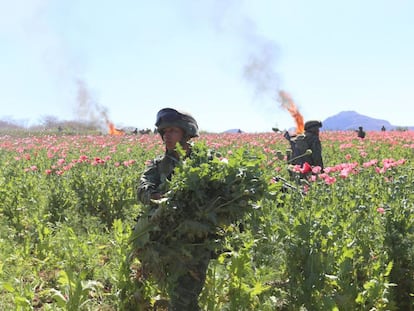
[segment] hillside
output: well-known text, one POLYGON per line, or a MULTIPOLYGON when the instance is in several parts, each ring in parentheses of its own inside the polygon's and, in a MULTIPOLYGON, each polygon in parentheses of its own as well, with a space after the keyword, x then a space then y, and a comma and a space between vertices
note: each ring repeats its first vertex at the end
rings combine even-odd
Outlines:
POLYGON ((385 120, 372 118, 368 116, 362 115, 354 111, 343 111, 333 116, 329 117, 323 121, 323 130, 357 130, 360 125, 366 130, 370 130, 379 131, 384 126, 386 130, 405 129, 414 130, 414 126, 392 125, 389 121, 385 120))

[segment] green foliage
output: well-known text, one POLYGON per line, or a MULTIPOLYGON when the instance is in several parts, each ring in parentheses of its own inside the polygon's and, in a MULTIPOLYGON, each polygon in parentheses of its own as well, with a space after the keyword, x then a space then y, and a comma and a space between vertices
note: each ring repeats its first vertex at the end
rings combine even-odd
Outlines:
MULTIPOLYGON (((413 133, 407 130, 381 133, 372 133, 362 141, 355 139, 354 133, 322 133, 324 162, 328 170, 304 186, 296 185, 302 192, 283 188, 281 182, 271 178, 276 175, 289 180, 286 162, 280 150, 286 150, 286 141, 274 134, 207 135, 196 142, 194 157, 182 163, 171 181, 166 199, 155 203, 155 212, 145 211, 135 198, 135 188, 146 161, 164 151, 158 136, 57 136, 52 135, 12 137, 0 135, 0 310, 147 310, 165 295, 138 260, 130 257, 130 237, 135 236, 135 247, 145 250, 141 256, 158 259, 159 266, 152 269, 162 277, 164 263, 175 258, 185 261, 187 252, 198 245, 214 251, 216 258, 210 261, 205 285, 200 297, 200 305, 207 310, 413 310, 414 287, 414 204, 413 133), (204 239, 213 234, 213 244, 204 239), (217 151, 212 158, 208 146, 217 151), (141 229, 131 234, 135 225, 141 229), (138 225, 134 218, 141 215, 138 225), (169 247, 160 248, 162 242, 169 247)), ((176 268, 181 268, 177 259, 176 268)))
POLYGON ((389 255, 393 263, 393 268, 390 274, 390 281, 398 286, 391 288, 393 300, 398 301, 398 305, 401 309, 408 310, 412 310, 414 303, 414 273, 412 268, 414 265, 414 223, 411 218, 414 212, 414 196, 412 191, 405 191, 401 189, 407 187, 407 175, 402 175, 394 181, 395 186, 394 190, 390 191, 390 197, 397 199, 393 203, 385 207, 387 211, 385 221, 385 227, 386 229, 384 242, 386 251, 389 255))
POLYGON ((135 228, 134 234, 131 239, 134 244, 134 249, 144 266, 146 272, 157 278, 159 282, 165 281, 165 267, 174 274, 168 276, 174 279, 183 273, 188 260, 194 260, 194 256, 215 252, 220 249, 227 227, 242 220, 247 213, 251 213, 267 189, 267 181, 260 167, 262 159, 259 155, 244 149, 239 149, 227 159, 223 159, 217 156, 212 157, 206 145, 199 143, 194 145, 191 156, 178 165, 168 185, 168 191, 166 196, 160 200, 156 201, 157 207, 149 210, 141 216, 135 228))

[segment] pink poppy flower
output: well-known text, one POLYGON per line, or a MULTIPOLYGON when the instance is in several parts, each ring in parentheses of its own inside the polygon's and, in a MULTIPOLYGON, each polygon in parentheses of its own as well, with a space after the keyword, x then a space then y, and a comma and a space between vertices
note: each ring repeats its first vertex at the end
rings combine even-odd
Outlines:
POLYGON ((312 171, 312 168, 310 164, 306 162, 302 165, 304 166, 300 169, 300 171, 302 174, 306 174, 312 171))

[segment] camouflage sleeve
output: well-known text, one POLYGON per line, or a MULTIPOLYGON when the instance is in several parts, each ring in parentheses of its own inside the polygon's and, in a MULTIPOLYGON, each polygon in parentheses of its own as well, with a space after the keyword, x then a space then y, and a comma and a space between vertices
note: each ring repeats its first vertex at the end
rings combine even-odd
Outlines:
POLYGON ((151 194, 157 192, 157 189, 161 182, 160 179, 160 175, 158 169, 158 164, 157 160, 153 160, 147 167, 140 178, 139 183, 137 189, 137 200, 144 204, 150 204, 151 194))

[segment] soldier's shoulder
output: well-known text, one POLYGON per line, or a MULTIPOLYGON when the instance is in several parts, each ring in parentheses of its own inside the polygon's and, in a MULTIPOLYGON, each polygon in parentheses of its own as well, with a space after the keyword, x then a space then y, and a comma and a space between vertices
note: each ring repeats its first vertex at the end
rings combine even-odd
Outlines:
POLYGON ((294 141, 298 141, 303 140, 307 137, 307 134, 305 133, 300 133, 302 134, 298 134, 292 137, 293 142, 294 141))
POLYGON ((158 164, 163 160, 165 156, 164 155, 160 155, 148 160, 147 162, 147 166, 154 166, 158 164))
POLYGON ((305 133, 305 138, 308 139, 314 139, 318 138, 318 135, 312 132, 309 132, 305 133))
POLYGON ((159 155, 154 158, 154 161, 161 161, 166 157, 165 154, 161 154, 163 155, 159 155))

